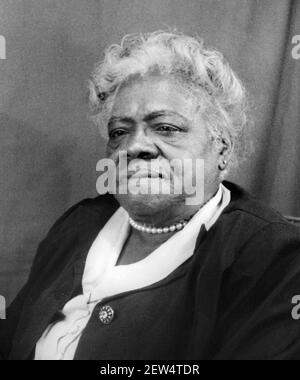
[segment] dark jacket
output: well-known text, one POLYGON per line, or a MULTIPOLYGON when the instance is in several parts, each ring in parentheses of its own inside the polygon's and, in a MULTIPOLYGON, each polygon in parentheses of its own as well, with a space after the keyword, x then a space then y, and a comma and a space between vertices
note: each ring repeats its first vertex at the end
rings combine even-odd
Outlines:
MULTIPOLYGON (((75 359, 245 359, 300 359, 300 322, 292 318, 292 298, 300 293, 300 230, 287 223, 282 216, 252 198, 235 184, 225 183, 232 193, 232 201, 209 232, 203 226, 200 231, 193 256, 166 278, 148 287, 107 298, 97 305, 80 341, 75 359), (103 325, 98 319, 99 309, 104 305, 109 305, 115 310, 115 317, 111 324, 103 325)), ((0 321, 0 352, 3 358, 18 359, 32 359, 37 342, 50 322, 63 318, 60 311, 67 302, 81 291, 81 282, 86 256, 93 241, 108 219, 119 206, 112 196, 106 195, 93 199, 88 199, 70 209, 54 226, 39 247, 28 282, 9 309, 6 321, 0 321)))

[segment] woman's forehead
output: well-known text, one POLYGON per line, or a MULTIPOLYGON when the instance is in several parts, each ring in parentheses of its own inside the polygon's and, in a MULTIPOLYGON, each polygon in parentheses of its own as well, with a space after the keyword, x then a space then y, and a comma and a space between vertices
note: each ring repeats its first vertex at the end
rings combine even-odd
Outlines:
POLYGON ((195 96, 190 93, 183 85, 176 81, 172 77, 160 76, 149 76, 141 78, 137 78, 121 86, 116 96, 112 111, 112 115, 119 117, 121 116, 132 117, 136 116, 145 117, 150 114, 157 112, 161 112, 165 111, 166 115, 178 114, 190 119, 196 108, 195 96))

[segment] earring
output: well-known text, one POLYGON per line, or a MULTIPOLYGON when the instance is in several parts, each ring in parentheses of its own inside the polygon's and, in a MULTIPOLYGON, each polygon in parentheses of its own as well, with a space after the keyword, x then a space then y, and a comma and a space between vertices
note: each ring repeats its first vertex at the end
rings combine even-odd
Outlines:
POLYGON ((227 160, 224 159, 222 162, 222 166, 220 163, 218 167, 219 167, 219 170, 223 171, 223 169, 224 171, 227 165, 227 160))

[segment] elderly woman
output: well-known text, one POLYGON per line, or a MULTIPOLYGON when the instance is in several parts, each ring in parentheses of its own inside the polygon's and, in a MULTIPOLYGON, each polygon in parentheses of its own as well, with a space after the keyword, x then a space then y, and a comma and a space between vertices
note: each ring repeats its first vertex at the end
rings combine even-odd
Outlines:
MULTIPOLYGON (((156 32, 151 34, 126 36, 120 45, 113 45, 106 52, 105 58, 96 68, 90 82, 90 100, 93 118, 107 135, 107 157, 115 163, 119 173, 115 194, 107 194, 81 202, 61 217, 40 245, 28 282, 8 311, 8 319, 1 324, 0 350, 4 358, 17 359, 81 360, 134 359, 300 359, 300 324, 293 316, 293 298, 300 293, 300 232, 276 212, 258 202, 237 185, 224 180, 229 169, 238 163, 246 149, 241 136, 247 124, 245 91, 240 81, 219 52, 205 48, 201 41, 179 33, 156 32), (201 203, 193 201, 193 195, 182 186, 182 192, 143 192, 153 183, 160 184, 162 188, 181 175, 169 168, 171 176, 165 175, 169 164, 173 159, 204 162, 203 182, 196 186, 204 189, 201 203), (126 176, 120 169, 120 152, 125 152, 129 170, 126 176), (131 182, 137 178, 141 191, 136 193, 129 192, 131 182), (148 163, 156 163, 159 170, 152 172, 148 163), (124 184, 127 180, 127 191, 119 191, 124 184), (139 164, 133 170, 132 161, 139 164)), ((181 176, 195 179, 199 173, 193 164, 181 176)))

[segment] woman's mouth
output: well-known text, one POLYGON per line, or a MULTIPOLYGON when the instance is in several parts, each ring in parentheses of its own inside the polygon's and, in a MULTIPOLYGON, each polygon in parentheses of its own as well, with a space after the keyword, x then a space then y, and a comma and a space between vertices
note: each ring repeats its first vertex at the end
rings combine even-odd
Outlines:
POLYGON ((155 179, 160 178, 158 179, 163 179, 163 175, 161 173, 155 172, 152 171, 152 172, 141 170, 140 170, 128 177, 131 179, 144 178, 155 179))

